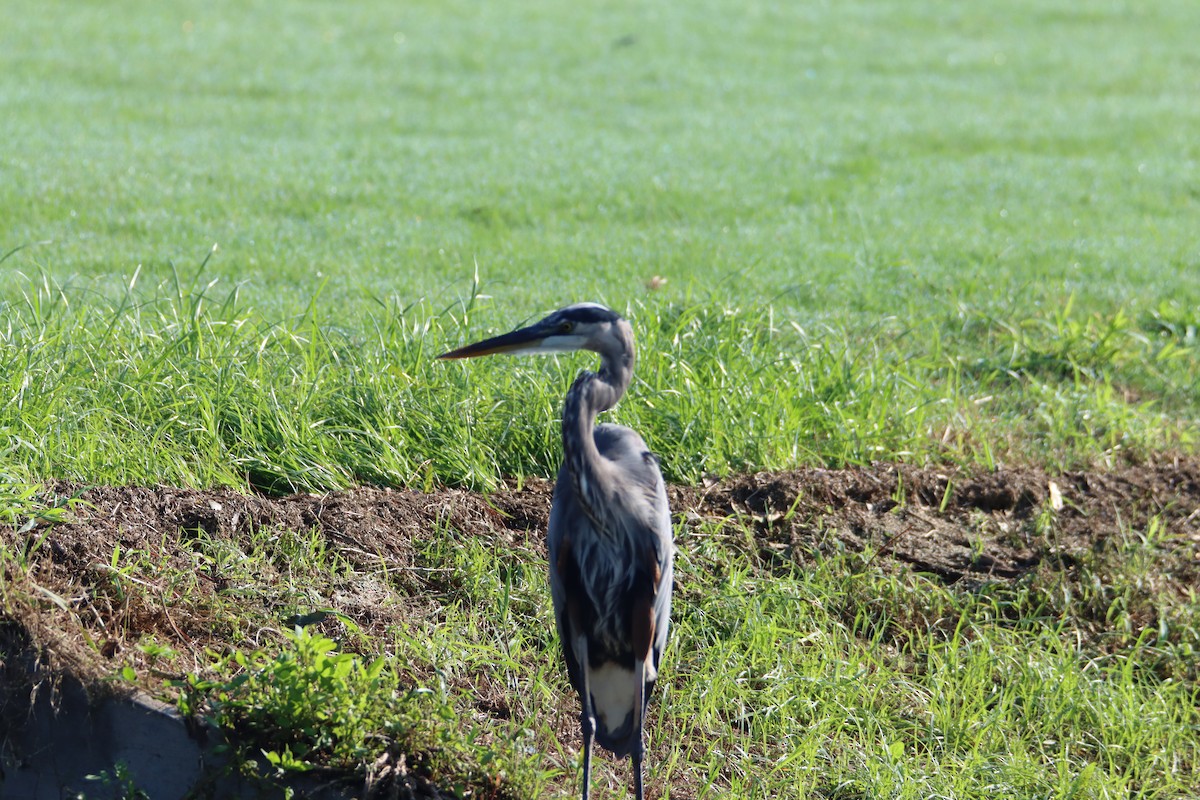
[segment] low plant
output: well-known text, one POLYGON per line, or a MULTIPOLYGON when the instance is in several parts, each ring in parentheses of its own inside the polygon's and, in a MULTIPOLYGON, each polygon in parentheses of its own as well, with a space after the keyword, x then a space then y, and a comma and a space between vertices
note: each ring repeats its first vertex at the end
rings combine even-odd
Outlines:
POLYGON ((389 759, 422 776, 435 775, 441 785, 462 788, 492 787, 491 797, 509 797, 514 790, 507 775, 497 768, 495 748, 474 737, 463 737, 463 724, 445 692, 425 687, 402 687, 382 656, 366 662, 359 654, 341 651, 333 639, 297 626, 279 650, 236 651, 216 662, 208 679, 192 675, 182 682, 178 708, 186 715, 202 717, 227 733, 241 753, 254 760, 257 751, 278 777, 318 769, 344 772, 349 777, 366 778, 368 767, 389 759))

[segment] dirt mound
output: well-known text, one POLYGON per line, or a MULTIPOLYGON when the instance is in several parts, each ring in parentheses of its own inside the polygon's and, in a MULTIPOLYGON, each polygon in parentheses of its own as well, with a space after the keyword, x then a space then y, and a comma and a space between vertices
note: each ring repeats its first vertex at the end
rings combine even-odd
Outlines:
MULTIPOLYGON (((268 611, 287 611, 287 603, 274 597, 287 588, 290 566, 280 558, 249 558, 255 536, 268 532, 312 532, 319 546, 338 555, 361 573, 386 572, 386 584, 359 579, 343 581, 330 596, 296 597, 294 607, 326 607, 349 618, 367 632, 382 630, 398 616, 419 613, 427 587, 444 583, 446 570, 420 562, 413 547, 436 526, 446 526, 465 535, 485 537, 499 549, 517 542, 540 551, 552 490, 546 482, 534 482, 521 491, 502 491, 489 496, 449 488, 429 493, 375 488, 277 498, 242 494, 228 489, 192 490, 168 487, 48 485, 48 492, 60 497, 79 497, 70 521, 21 531, 0 527, 0 542, 27 556, 28 577, 42 602, 15 616, 51 654, 76 671, 107 673, 104 663, 125 655, 141 666, 147 660, 128 649, 146 636, 194 657, 180 666, 197 670, 207 659, 205 649, 221 653, 237 642, 221 619, 191 611, 212 606, 214 596, 255 594, 268 599, 256 603, 268 611), (67 612, 68 608, 85 622, 83 637, 67 612), (402 598, 405 608, 381 602, 385 596, 402 598), (248 575, 237 567, 251 562, 255 573, 248 575), (200 549, 194 545, 200 537, 208 543, 200 549)), ((265 626, 281 626, 279 615, 262 619, 265 626)))
MULTIPOLYGON (((262 568, 274 572, 241 578, 218 558, 200 560, 182 543, 201 535, 242 548, 253 533, 268 530, 308 532, 362 572, 385 570, 387 587, 356 579, 309 606, 329 605, 365 630, 382 630, 398 614, 419 613, 425 589, 443 587, 448 571, 422 561, 414 547, 437 525, 489 542, 499 555, 517 548, 541 554, 553 487, 547 480, 531 480, 485 495, 450 488, 427 492, 373 488, 272 498, 221 489, 204 491, 164 487, 79 487, 56 483, 47 489, 61 496, 81 494, 71 522, 24 531, 0 530, 0 534, 16 552, 27 552, 32 582, 59 608, 73 607, 86 620, 87 637, 55 629, 51 603, 22 622, 35 627, 34 636, 66 656, 73 651, 86 663, 97 653, 110 659, 145 635, 201 657, 205 648, 226 648, 219 621, 189 613, 176 599, 241 590, 251 593, 280 580, 289 565, 266 562, 262 568), (151 565, 140 576, 122 574, 113 554, 137 552, 151 565), (189 587, 166 586, 152 576, 187 575, 189 587), (379 602, 385 594, 408 605, 379 602), (92 641, 72 648, 72 638, 92 641)), ((913 569, 950 581, 1009 581, 1037 569, 1049 558, 1062 567, 1078 555, 1153 529, 1159 532, 1173 580, 1184 586, 1200 585, 1200 461, 1180 461, 1104 472, 1070 472, 1054 476, 1037 469, 1008 469, 985 473, 887 464, 855 469, 762 473, 669 490, 681 542, 692 530, 733 521, 750 527, 767 562, 802 562, 834 549, 873 550, 880 568, 913 569)))
POLYGON ((977 474, 901 465, 877 465, 869 469, 821 470, 755 474, 712 485, 701 491, 677 490, 675 508, 697 507, 712 512, 749 516, 764 542, 787 545, 794 554, 830 545, 830 532, 839 544, 859 551, 869 546, 880 548, 880 555, 952 582, 968 576, 979 579, 1014 579, 1035 569, 1049 556, 1069 562, 1073 553, 1103 549, 1111 540, 1141 534, 1153 525, 1166 532, 1163 541, 1174 542, 1182 575, 1194 582, 1199 564, 1193 556, 1200 537, 1200 462, 1174 462, 1162 465, 1130 467, 1114 472, 1070 472, 1053 476, 1039 469, 1009 469, 977 474))

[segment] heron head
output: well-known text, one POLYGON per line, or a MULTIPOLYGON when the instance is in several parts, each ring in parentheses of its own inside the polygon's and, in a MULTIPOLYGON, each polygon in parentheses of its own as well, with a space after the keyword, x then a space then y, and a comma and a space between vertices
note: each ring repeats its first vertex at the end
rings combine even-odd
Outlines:
POLYGON ((558 310, 532 325, 453 350, 437 357, 441 359, 461 359, 501 353, 542 355, 586 349, 604 354, 625 345, 628 323, 614 311, 595 303, 578 303, 558 310))

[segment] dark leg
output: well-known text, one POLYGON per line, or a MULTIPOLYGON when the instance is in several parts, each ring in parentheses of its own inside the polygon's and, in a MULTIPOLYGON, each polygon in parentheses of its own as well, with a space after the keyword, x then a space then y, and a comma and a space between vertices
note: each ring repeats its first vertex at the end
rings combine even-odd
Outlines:
POLYGON ((584 744, 582 786, 581 793, 582 800, 588 800, 590 785, 590 777, 591 757, 595 726, 590 692, 589 675, 589 667, 586 637, 579 637, 576 641, 575 654, 580 664, 581 698, 581 728, 584 744))
POLYGON ((591 717, 585 713, 582 717, 581 724, 583 732, 584 744, 583 767, 582 785, 581 796, 582 800, 588 800, 590 785, 590 774, 592 745, 594 732, 594 726, 591 717))
POLYGON ((635 795, 636 800, 644 800, 643 777, 644 739, 643 731, 644 727, 645 685, 645 660, 637 660, 635 664, 635 674, 639 678, 635 697, 633 722, 637 738, 631 752, 631 759, 634 779, 635 795))

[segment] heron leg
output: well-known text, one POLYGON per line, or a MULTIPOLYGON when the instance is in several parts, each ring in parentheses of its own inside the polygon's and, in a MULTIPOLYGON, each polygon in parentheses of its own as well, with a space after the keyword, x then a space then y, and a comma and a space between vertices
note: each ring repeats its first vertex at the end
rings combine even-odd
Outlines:
POLYGON ((644 736, 645 680, 646 668, 644 659, 640 659, 635 662, 634 672, 638 680, 635 697, 633 723, 636 736, 636 740, 631 751, 631 758, 636 800, 644 800, 643 775, 644 745, 644 736))
POLYGON ((582 784, 581 795, 582 800, 588 800, 590 785, 591 755, 595 728, 594 715, 590 690, 589 674, 590 670, 588 659, 586 637, 582 636, 576 638, 574 652, 580 666, 581 726, 584 743, 582 784))

